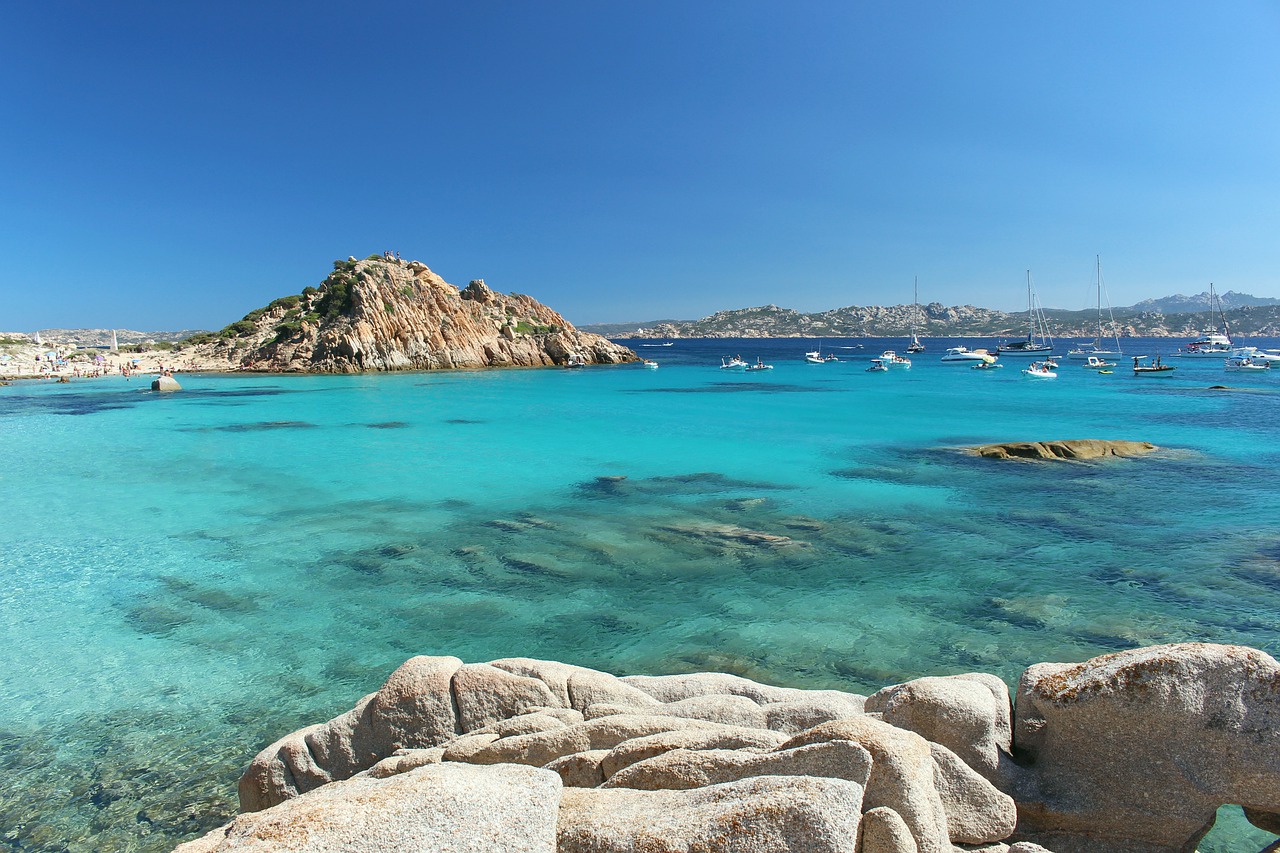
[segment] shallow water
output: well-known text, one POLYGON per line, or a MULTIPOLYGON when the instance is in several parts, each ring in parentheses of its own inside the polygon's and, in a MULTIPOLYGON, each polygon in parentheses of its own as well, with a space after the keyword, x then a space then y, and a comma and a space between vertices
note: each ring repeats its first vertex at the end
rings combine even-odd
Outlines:
MULTIPOLYGON (((223 822, 234 809, 235 779, 253 753, 288 730, 341 713, 411 654, 455 654, 470 662, 517 655, 559 659, 620 673, 727 670, 772 683, 865 691, 918 675, 985 670, 1012 682, 1033 661, 1072 661, 1138 645, 1185 640, 1243 643, 1280 654, 1280 493, 1280 377, 1225 374, 1219 362, 1184 361, 1171 379, 1095 374, 1064 361, 1056 382, 1021 380, 1016 362, 992 373, 939 364, 940 342, 905 372, 866 373, 867 358, 900 341, 826 341, 845 361, 813 366, 799 360, 812 341, 687 341, 636 350, 661 362, 661 369, 514 370, 334 377, 182 376, 184 392, 162 396, 120 379, 0 387, 0 572, 0 850, 161 850, 223 822), (1146 439, 1167 448, 1155 457, 1067 467, 985 463, 946 449, 979 442, 1079 437, 1146 439), (775 370, 748 374, 718 370, 720 355, 772 360, 775 370)), ((1246 849, 1260 837, 1216 834, 1202 849, 1246 849)), ((1168 341, 1126 342, 1126 349, 1151 353, 1168 341)))

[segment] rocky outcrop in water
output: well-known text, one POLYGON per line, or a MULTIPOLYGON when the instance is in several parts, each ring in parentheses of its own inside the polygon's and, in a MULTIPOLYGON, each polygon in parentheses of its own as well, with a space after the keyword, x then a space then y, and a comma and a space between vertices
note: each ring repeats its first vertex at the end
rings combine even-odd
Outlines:
POLYGON ((280 298, 215 334, 193 336, 186 344, 205 357, 220 360, 230 369, 337 373, 505 366, 539 366, 566 365, 574 355, 587 364, 614 364, 638 360, 634 353, 599 336, 579 331, 558 313, 525 294, 497 294, 478 279, 462 289, 449 284, 420 262, 375 256, 364 260, 337 261, 334 270, 318 288, 308 287, 299 295, 280 298))
POLYGON ((969 449, 982 458, 1005 460, 1014 459, 1040 461, 1085 461, 1113 457, 1131 457, 1144 455, 1160 449, 1155 445, 1147 442, 1120 440, 1078 439, 1035 442, 1011 442, 978 446, 969 449))
POLYGON ((1022 675, 1015 706, 1003 681, 983 673, 924 678, 884 688, 868 699, 842 691, 781 689, 723 673, 622 677, 556 662, 517 658, 470 665, 451 657, 414 657, 345 715, 287 736, 259 753, 240 781, 242 817, 179 850, 183 853, 288 849, 398 850, 693 851, 839 851, 843 853, 1034 853, 1038 851, 1171 853, 1193 850, 1223 804, 1243 805, 1251 822, 1274 832, 1280 826, 1280 664, 1262 652, 1238 646, 1174 644, 1108 655, 1080 664, 1035 664, 1022 675))

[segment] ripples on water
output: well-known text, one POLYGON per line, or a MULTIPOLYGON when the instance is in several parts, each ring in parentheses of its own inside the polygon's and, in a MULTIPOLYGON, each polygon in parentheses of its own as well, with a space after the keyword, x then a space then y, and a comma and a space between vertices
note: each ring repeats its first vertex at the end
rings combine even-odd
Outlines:
POLYGON ((455 654, 471 662, 515 655, 554 658, 621 673, 723 670, 774 683, 868 691, 915 676, 984 670, 1014 681, 1025 665, 1184 639, 1248 644, 1276 653, 1280 607, 1276 398, 1270 377, 1237 379, 1198 363, 1159 383, 1064 368, 1057 383, 1021 383, 1013 366, 994 376, 938 364, 927 354, 910 373, 866 374, 866 360, 814 366, 797 361, 808 342, 681 342, 660 352, 661 370, 513 371, 362 377, 183 377, 184 392, 163 398, 117 380, 1 388, 0 561, 7 582, 0 592, 0 850, 161 850, 221 823, 234 811, 235 779, 253 753, 288 730, 341 713, 411 654, 455 654), (944 448, 987 441, 1077 437, 1148 439, 1171 448, 1153 458, 1071 466, 992 464, 944 448), (776 362, 768 375, 733 376, 717 369, 720 354, 740 352, 776 362), (1247 386, 1249 393, 1205 391, 1217 383, 1247 386))

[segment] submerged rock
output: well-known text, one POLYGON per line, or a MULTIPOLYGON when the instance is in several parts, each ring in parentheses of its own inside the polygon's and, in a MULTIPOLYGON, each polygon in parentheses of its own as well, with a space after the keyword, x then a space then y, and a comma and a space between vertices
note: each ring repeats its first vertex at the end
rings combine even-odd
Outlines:
POLYGON ((1058 460, 1085 461, 1110 457, 1130 457, 1143 455, 1159 450, 1157 446, 1148 442, 1117 440, 1081 439, 1034 442, 1014 442, 985 445, 969 448, 972 452, 981 457, 993 459, 1058 460))

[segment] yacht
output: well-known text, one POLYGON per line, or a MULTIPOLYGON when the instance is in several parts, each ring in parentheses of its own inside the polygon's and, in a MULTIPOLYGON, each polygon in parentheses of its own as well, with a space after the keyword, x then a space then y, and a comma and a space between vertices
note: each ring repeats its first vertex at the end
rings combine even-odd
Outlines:
POLYGON ((970 350, 965 346, 949 347, 941 359, 942 363, 961 363, 965 364, 982 363, 993 363, 997 358, 984 349, 970 350))
POLYGON ((722 363, 719 369, 744 369, 748 367, 748 364, 738 356, 732 357, 722 357, 722 363))
POLYGON ((885 350, 878 360, 888 368, 895 368, 910 369, 912 365, 911 359, 898 355, 894 350, 885 350))
POLYGON ((1217 296, 1211 281, 1209 291, 1210 317, 1216 304, 1219 320, 1218 327, 1200 332, 1201 336, 1184 347, 1179 354, 1182 358, 1225 358, 1231 355, 1232 345, 1227 324, 1220 300, 1217 296))

